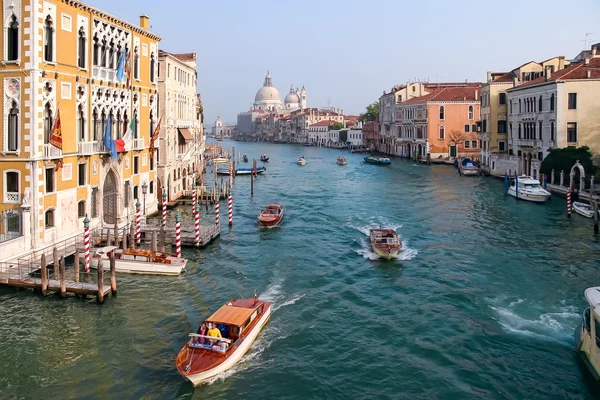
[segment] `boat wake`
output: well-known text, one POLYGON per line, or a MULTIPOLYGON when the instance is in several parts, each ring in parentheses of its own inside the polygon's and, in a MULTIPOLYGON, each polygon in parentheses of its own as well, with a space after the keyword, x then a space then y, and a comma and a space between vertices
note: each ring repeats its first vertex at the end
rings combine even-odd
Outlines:
MULTIPOLYGON (((372 249, 369 239, 370 229, 378 225, 376 223, 364 226, 356 226, 351 225, 349 226, 365 235, 356 241, 360 246, 360 248, 354 250, 357 254, 361 255, 366 259, 374 261, 381 259, 372 249)), ((397 260, 404 261, 413 260, 418 254, 418 250, 408 246, 409 241, 398 234, 403 246, 398 255, 397 260)), ((381 226, 389 227, 397 232, 402 226, 402 224, 381 224, 381 226)))
POLYGON ((522 335, 541 340, 557 342, 563 344, 572 345, 573 339, 573 331, 579 322, 581 317, 575 307, 562 305, 549 312, 540 307, 532 306, 530 302, 522 299, 518 299, 505 306, 500 305, 501 301, 497 301, 492 300, 490 307, 497 315, 497 320, 504 330, 509 333, 522 335))

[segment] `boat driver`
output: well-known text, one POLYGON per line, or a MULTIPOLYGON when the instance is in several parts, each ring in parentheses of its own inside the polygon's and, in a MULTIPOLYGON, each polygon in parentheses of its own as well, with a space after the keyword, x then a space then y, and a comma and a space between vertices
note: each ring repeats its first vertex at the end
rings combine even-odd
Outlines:
MULTIPOLYGON (((210 323, 208 325, 209 330, 208 331, 207 336, 214 337, 222 338, 221 331, 217 328, 216 324, 210 323)), ((212 345, 218 344, 218 340, 212 340, 211 338, 210 343, 212 345)))

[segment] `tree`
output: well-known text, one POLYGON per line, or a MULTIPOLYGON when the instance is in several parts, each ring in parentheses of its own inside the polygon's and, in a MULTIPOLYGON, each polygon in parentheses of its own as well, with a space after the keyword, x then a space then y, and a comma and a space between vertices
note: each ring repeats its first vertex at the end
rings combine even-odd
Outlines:
POLYGON ((362 114, 360 114, 359 119, 361 122, 370 121, 377 121, 379 117, 379 102, 377 101, 366 107, 366 112, 362 114))
POLYGON ((331 124, 329 128, 332 130, 339 130, 344 128, 344 125, 341 123, 336 122, 336 123, 331 124))
POLYGON ((449 136, 450 142, 455 144, 459 150, 462 144, 463 145, 466 138, 466 134, 463 132, 459 130, 452 130, 449 136))
POLYGON ((596 168, 592 162, 592 154, 587 146, 583 146, 578 148, 572 146, 570 147, 549 150, 550 154, 543 159, 540 169, 540 172, 546 174, 550 174, 553 168, 557 175, 562 170, 567 176, 575 163, 579 160, 585 171, 587 176, 594 174, 596 168))

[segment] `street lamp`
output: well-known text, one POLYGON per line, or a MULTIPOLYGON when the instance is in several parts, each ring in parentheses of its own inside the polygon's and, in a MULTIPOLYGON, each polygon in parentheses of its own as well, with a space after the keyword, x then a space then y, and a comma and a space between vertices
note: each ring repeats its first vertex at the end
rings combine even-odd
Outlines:
POLYGON ((146 209, 145 205, 147 190, 148 187, 147 182, 144 182, 142 186, 143 201, 143 205, 144 215, 146 215, 146 209))

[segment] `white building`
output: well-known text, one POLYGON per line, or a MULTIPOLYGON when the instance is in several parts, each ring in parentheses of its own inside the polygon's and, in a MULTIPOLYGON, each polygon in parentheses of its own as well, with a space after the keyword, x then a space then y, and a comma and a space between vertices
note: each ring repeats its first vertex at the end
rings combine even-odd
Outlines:
POLYGON ((362 129, 352 129, 348 131, 348 141, 350 144, 352 148, 358 148, 363 147, 363 138, 362 129))
POLYGON ((160 99, 159 113, 164 117, 159 139, 158 156, 159 199, 162 195, 162 191, 166 187, 169 202, 182 196, 184 190, 190 190, 193 182, 194 172, 202 172, 203 158, 205 143, 201 115, 198 111, 198 106, 196 64, 196 52, 181 54, 174 54, 159 50, 159 76, 158 87, 160 99))
POLYGON ((231 125, 224 125, 222 119, 221 121, 220 116, 218 116, 212 128, 212 136, 220 138, 229 138, 233 137, 235 128, 235 126, 231 125))
POLYGON ((257 92, 255 96, 255 100, 253 105, 253 109, 264 110, 280 114, 284 109, 289 112, 298 109, 306 108, 307 102, 307 95, 306 90, 303 86, 302 89, 291 87, 290 91, 286 97, 283 106, 279 92, 273 85, 271 76, 268 71, 263 84, 263 85, 257 92))

